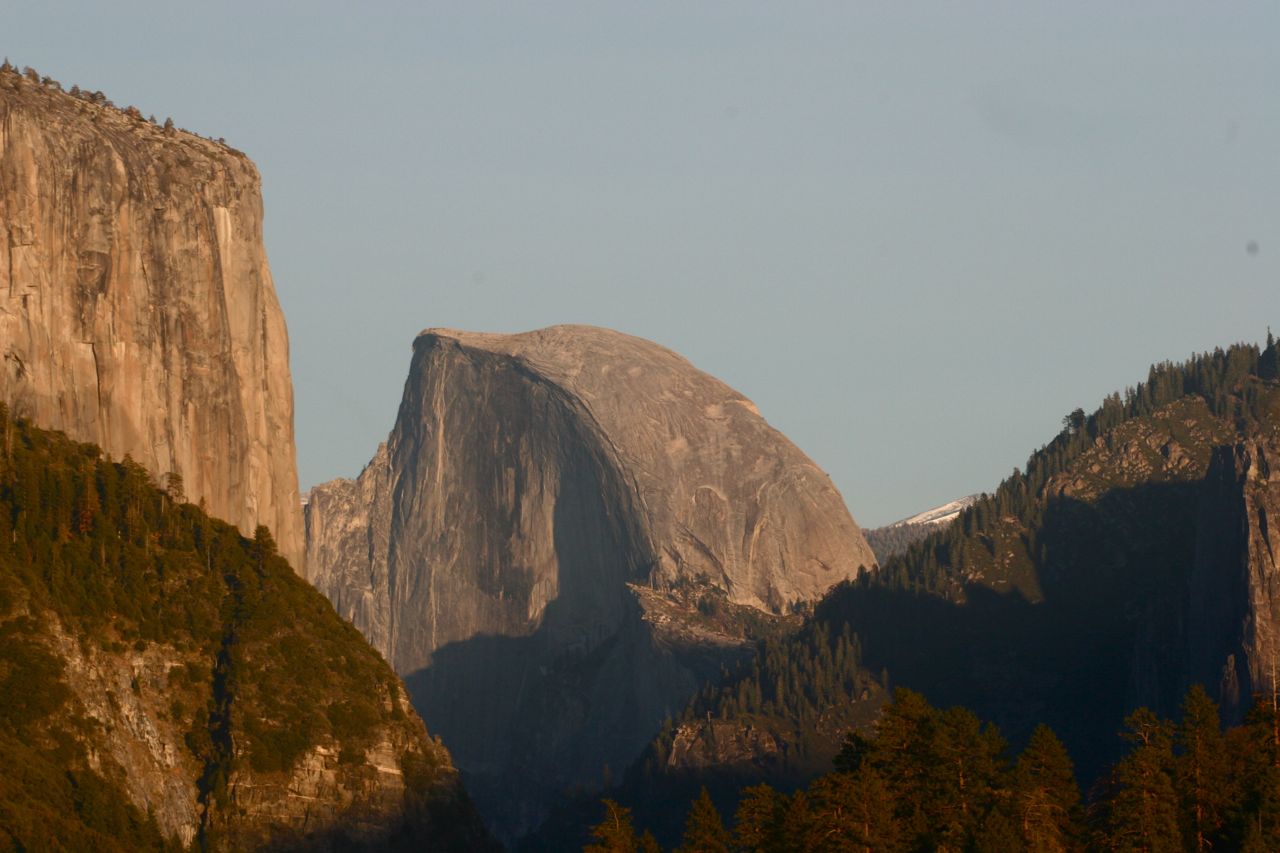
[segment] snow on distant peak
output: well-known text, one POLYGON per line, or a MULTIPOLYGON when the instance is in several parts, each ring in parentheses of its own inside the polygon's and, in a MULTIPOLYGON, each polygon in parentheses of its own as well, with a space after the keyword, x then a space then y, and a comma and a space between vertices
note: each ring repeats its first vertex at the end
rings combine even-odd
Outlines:
POLYGON ((975 494, 955 500, 894 523, 889 527, 896 527, 914 525, 942 525, 951 521, 958 516, 961 511, 975 502, 979 496, 975 494))

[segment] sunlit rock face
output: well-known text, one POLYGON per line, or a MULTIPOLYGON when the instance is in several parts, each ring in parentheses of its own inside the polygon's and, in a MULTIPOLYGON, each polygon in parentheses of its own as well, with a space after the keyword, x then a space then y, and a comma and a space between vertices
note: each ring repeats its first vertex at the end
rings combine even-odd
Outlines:
POLYGON ((170 473, 181 475, 185 497, 250 533, 261 523, 271 528, 282 552, 297 566, 304 550, 293 435, 293 405, 286 330, 263 248, 260 180, 254 165, 240 152, 190 134, 164 129, 141 118, 5 72, 0 77, 0 397, 20 416, 99 445, 116 458, 129 454, 162 482, 170 473))
POLYGON ((719 665, 742 654, 759 629, 875 562, 870 550, 829 477, 760 416, 752 402, 675 353, 642 339, 594 327, 560 326, 515 336, 430 329, 418 336, 395 429, 358 480, 338 480, 313 489, 307 509, 308 576, 406 677, 421 713, 451 748, 479 803, 508 835, 537 824, 542 797, 623 769, 656 730, 719 665))

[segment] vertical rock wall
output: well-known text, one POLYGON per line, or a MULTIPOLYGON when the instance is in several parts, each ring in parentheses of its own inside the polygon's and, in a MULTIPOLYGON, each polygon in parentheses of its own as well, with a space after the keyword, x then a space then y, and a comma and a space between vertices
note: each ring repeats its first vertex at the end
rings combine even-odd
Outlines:
POLYGON ((101 446, 112 456, 130 455, 163 483, 171 472, 181 476, 186 497, 251 534, 258 524, 270 526, 284 554, 298 567, 304 554, 296 469, 287 333, 263 247, 260 178, 251 161, 232 149, 33 82, 12 72, 0 73, 0 398, 18 415, 101 446))
POLYGON ((1203 683, 1221 703, 1228 720, 1239 720, 1254 693, 1275 690, 1280 672, 1280 543, 1275 525, 1280 516, 1280 448, 1274 440, 1254 439, 1216 448, 1205 483, 1197 528, 1197 553, 1190 581, 1188 632, 1189 681, 1203 683))

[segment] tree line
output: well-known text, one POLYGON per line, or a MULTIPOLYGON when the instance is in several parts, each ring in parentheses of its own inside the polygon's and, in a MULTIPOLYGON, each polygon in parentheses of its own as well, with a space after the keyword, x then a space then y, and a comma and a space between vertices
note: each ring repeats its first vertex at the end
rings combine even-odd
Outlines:
MULTIPOLYGON (((789 794, 763 784, 742 789, 732 818, 727 823, 705 788, 687 813, 679 853, 747 853, 963 851, 1009 853, 1016 851, 1147 851, 1153 853, 1280 850, 1280 713, 1275 696, 1257 697, 1243 724, 1222 731, 1218 707, 1199 685, 1187 692, 1177 720, 1167 720, 1142 707, 1128 716, 1122 735, 1128 750, 1082 797, 1068 752, 1048 726, 1039 726, 1015 757, 997 728, 962 707, 935 709, 919 694, 900 687, 869 734, 849 733, 836 760, 834 771, 789 794)), ((587 853, 649 853, 663 849, 650 832, 637 833, 628 808, 604 799, 602 820, 593 827, 587 853)))
POLYGON ((1039 527, 1044 509, 1043 490, 1053 477, 1068 470, 1096 441, 1121 424, 1147 416, 1169 404, 1190 397, 1201 397, 1214 415, 1244 430, 1271 417, 1267 397, 1251 379, 1274 380, 1280 377, 1280 348, 1269 329, 1265 348, 1242 343, 1191 356, 1185 363, 1164 362, 1150 366, 1146 381, 1107 396, 1100 407, 1088 414, 1080 407, 1064 417, 1060 434, 1030 456, 1024 470, 1015 469, 991 494, 983 494, 950 525, 915 543, 885 562, 872 581, 898 588, 935 592, 947 584, 950 570, 959 564, 967 543, 977 531, 990 530, 998 520, 1011 517, 1030 530, 1039 527))

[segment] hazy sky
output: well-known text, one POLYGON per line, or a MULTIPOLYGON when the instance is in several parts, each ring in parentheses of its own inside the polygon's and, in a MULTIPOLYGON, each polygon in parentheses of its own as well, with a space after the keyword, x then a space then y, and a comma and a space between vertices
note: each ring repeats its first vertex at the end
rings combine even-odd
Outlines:
POLYGON ((833 476, 859 522, 872 527, 996 483, 1057 431, 1063 414, 1143 377, 1149 363, 1280 330, 1280 12, 1277 3, 524 3, 64 3, 0 0, 0 53, 68 84, 76 83, 247 151, 264 175, 267 248, 290 331, 301 486, 358 472, 393 425, 415 333, 429 325, 512 332, 565 322, 600 324, 659 341, 734 386, 833 476))

